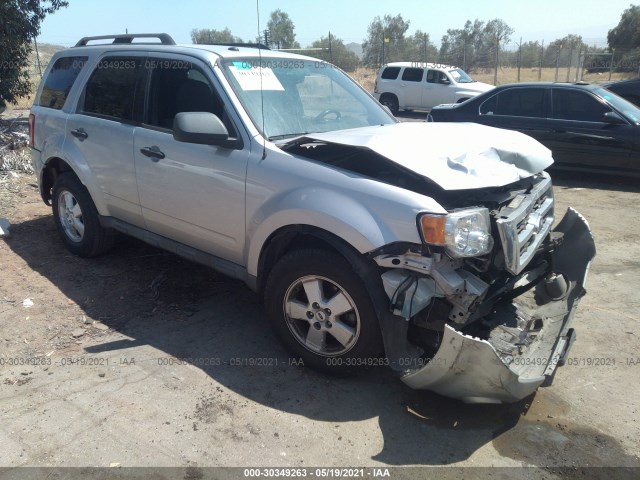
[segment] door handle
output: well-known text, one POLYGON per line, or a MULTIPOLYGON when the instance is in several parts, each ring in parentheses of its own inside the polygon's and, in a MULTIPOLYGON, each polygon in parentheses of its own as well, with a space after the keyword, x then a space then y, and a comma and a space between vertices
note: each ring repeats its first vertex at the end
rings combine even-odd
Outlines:
POLYGON ((88 136, 87 132, 82 128, 78 128, 78 129, 71 130, 71 134, 75 137, 82 141, 89 137, 88 136))
POLYGON ((161 159, 165 159, 165 155, 157 146, 153 145, 154 146, 141 148, 140 152, 144 155, 152 159, 152 161, 157 162, 161 159))

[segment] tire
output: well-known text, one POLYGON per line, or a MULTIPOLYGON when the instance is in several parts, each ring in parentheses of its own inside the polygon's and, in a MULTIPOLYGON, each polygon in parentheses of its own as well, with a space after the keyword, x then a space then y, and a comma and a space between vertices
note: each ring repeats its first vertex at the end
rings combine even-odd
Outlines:
POLYGON ((396 96, 391 94, 383 94, 380 100, 380 103, 385 106, 387 106, 394 116, 398 114, 399 110, 399 105, 398 100, 396 96))
POLYGON ((99 215, 88 191, 73 173, 64 173, 58 177, 54 185, 52 194, 52 207, 55 224, 65 246, 72 253, 79 256, 89 258, 99 255, 110 249, 113 244, 114 232, 101 226, 99 220, 99 215))
POLYGON ((265 291, 265 305, 275 332, 291 354, 303 360, 304 364, 329 373, 351 374, 363 371, 367 366, 384 364, 384 352, 378 319, 369 294, 361 278, 357 275, 348 261, 340 255, 319 249, 305 249, 289 253, 280 259, 268 276, 265 291))

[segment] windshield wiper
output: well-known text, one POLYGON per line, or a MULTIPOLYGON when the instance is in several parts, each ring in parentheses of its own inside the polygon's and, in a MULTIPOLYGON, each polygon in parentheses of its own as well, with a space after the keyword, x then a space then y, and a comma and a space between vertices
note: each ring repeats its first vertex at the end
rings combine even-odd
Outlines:
POLYGON ((276 135, 268 137, 268 141, 273 141, 302 136, 310 133, 308 132, 302 132, 300 133, 293 133, 278 135, 276 135))

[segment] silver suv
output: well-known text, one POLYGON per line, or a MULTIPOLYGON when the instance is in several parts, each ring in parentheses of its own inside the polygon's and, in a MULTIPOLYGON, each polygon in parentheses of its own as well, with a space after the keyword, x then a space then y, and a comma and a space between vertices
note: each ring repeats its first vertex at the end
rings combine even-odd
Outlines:
POLYGON ((399 123, 377 101, 338 68, 314 58, 237 45, 176 45, 166 33, 83 38, 75 47, 55 54, 40 85, 30 117, 31 148, 43 200, 52 206, 54 219, 63 242, 72 253, 89 258, 108 251, 117 230, 240 279, 262 295, 274 330, 291 352, 312 367, 333 371, 350 371, 388 364, 408 385, 473 402, 508 402, 523 398, 552 376, 575 336, 570 326, 595 249, 588 224, 571 208, 553 232, 554 202, 550 178, 544 171, 553 161, 549 150, 523 134, 470 124, 399 123))

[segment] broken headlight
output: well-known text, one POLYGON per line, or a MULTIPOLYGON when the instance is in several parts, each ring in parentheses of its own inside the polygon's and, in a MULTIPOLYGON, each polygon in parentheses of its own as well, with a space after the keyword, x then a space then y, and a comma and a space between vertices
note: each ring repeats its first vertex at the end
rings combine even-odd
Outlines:
POLYGON ((422 214, 419 218, 419 223, 423 239, 426 243, 445 247, 446 251, 454 257, 473 257, 487 254, 491 251, 494 242, 491 233, 489 210, 485 208, 472 208, 454 212, 444 215, 422 214))

